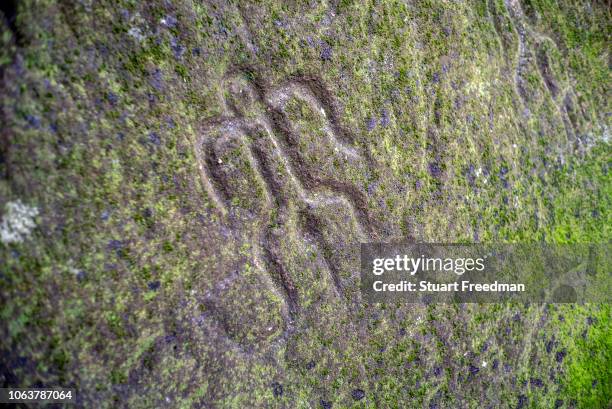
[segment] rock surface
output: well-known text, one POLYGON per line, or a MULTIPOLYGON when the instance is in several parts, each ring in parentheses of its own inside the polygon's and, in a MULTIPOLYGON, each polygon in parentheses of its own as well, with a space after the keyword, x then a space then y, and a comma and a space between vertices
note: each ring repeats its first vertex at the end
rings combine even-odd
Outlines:
MULTIPOLYGON (((606 407, 610 402, 610 305, 362 305, 359 292, 359 241, 486 242, 610 242, 611 217, 609 60, 610 10, 603 2, 489 0, 470 2, 353 1, 303 2, 76 1, 8 1, 2 8, 0 64, 0 209, 18 204, 28 211, 27 234, 0 243, 0 379, 4 387, 65 386, 78 390, 77 407, 331 408, 606 407)), ((6 209, 0 226, 13 226, 14 216, 6 209)))

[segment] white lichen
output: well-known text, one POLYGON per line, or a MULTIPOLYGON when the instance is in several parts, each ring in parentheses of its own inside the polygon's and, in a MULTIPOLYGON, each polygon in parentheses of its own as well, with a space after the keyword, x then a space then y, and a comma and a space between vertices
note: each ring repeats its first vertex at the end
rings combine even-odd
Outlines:
POLYGON ((27 239, 36 226, 35 217, 39 214, 39 210, 35 207, 26 205, 19 200, 7 202, 5 208, 5 212, 0 223, 0 241, 5 244, 12 243, 20 243, 27 239))
POLYGON ((66 270, 70 273, 75 276, 79 276, 77 275, 82 271, 75 267, 75 263, 73 259, 69 259, 66 266, 66 270))
POLYGON ((140 41, 144 40, 145 37, 142 32, 140 28, 136 27, 133 27, 128 30, 128 35, 129 35, 134 38, 138 41, 140 42, 140 41))

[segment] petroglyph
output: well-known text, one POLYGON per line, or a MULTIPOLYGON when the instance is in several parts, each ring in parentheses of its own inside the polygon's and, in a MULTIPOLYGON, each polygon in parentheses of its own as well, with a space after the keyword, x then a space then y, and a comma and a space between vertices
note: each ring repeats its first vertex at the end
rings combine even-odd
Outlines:
POLYGON ((511 17, 510 21, 511 21, 518 36, 518 44, 516 60, 516 70, 514 76, 517 92, 524 104, 528 104, 529 99, 528 88, 526 77, 531 58, 527 45, 528 40, 527 35, 527 29, 524 22, 520 17, 521 10, 520 5, 517 0, 505 0, 505 5, 507 10, 511 17))
POLYGON ((537 92, 532 90, 533 86, 528 79, 534 75, 539 78, 549 96, 557 117, 560 119, 566 134, 566 150, 572 151, 581 147, 582 143, 574 114, 566 103, 573 93, 573 89, 567 78, 559 78, 558 73, 554 70, 550 55, 550 50, 558 51, 558 47, 555 41, 547 35, 537 31, 530 25, 529 20, 518 0, 504 0, 504 10, 496 10, 494 2, 489 1, 489 12, 493 20, 496 31, 504 46, 508 46, 502 25, 506 20, 518 37, 515 56, 506 55, 506 61, 514 60, 514 81, 516 92, 519 95, 523 112, 528 113, 530 105, 539 101, 536 97, 537 92), (504 11, 508 14, 509 18, 504 15, 504 11))
POLYGON ((317 95, 325 92, 314 79, 301 79, 292 81, 265 94, 266 102, 270 104, 271 124, 274 128, 273 136, 278 150, 282 153, 287 167, 303 201, 311 206, 338 205, 346 207, 352 215, 362 238, 373 235, 372 222, 368 215, 365 195, 352 184, 343 182, 349 175, 348 168, 361 169, 363 174, 367 171, 367 167, 371 165, 368 157, 350 145, 351 139, 340 125, 333 108, 326 100, 329 96, 317 95), (296 123, 289 120, 288 103, 302 100, 315 116, 312 120, 321 124, 322 133, 316 143, 308 143, 305 137, 310 130, 300 128, 296 123), (308 162, 307 154, 316 158, 316 163, 308 162), (326 160, 322 158, 321 151, 330 152, 326 160), (276 134, 282 136, 277 139, 276 134))
MULTIPOLYGON (((328 109, 326 110, 323 105, 314 95, 308 87, 298 82, 290 82, 287 84, 267 94, 267 101, 275 108, 284 111, 288 102, 292 97, 301 99, 309 104, 313 109, 321 114, 326 121, 328 109)), ((336 136, 331 124, 327 120, 324 127, 327 138, 335 145, 335 151, 349 157, 356 158, 360 157, 355 148, 347 145, 336 136)))
MULTIPOLYGON (((241 74, 226 77, 223 93, 224 114, 205 123, 196 142, 195 151, 203 185, 214 206, 228 223, 244 217, 255 224, 252 242, 253 263, 258 271, 265 271, 268 284, 283 300, 282 317, 286 325, 280 338, 267 341, 268 345, 285 340, 295 331, 295 320, 301 312, 301 304, 297 286, 287 267, 287 257, 283 254, 282 243, 294 235, 296 240, 311 240, 323 259, 336 297, 343 297, 347 286, 356 286, 356 272, 342 273, 349 268, 340 261, 350 251, 352 246, 370 237, 371 224, 366 209, 365 195, 355 186, 344 182, 331 172, 313 168, 293 146, 304 136, 288 119, 286 109, 288 102, 294 100, 302 101, 319 115, 317 119, 324 134, 324 151, 329 151, 341 173, 349 172, 348 167, 367 168, 367 163, 355 147, 351 146, 345 133, 339 125, 332 107, 305 83, 299 80, 294 80, 268 91, 261 91, 241 74), (334 237, 327 232, 326 225, 334 225, 334 229, 343 232, 342 237, 334 237), (290 233, 291 219, 297 220, 299 233, 290 233), (334 215, 335 221, 326 216, 326 212, 334 215)), ((221 309, 217 304, 216 297, 210 296, 203 302, 213 314, 221 309)), ((225 332, 244 349, 250 349, 253 345, 242 345, 242 341, 222 322, 225 332)))

